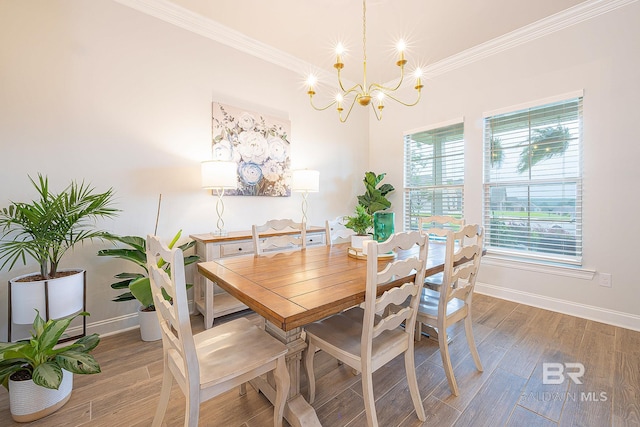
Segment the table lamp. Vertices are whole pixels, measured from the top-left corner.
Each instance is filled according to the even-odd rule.
[[[319,171],[306,169],[301,169],[292,171],[292,192],[303,192],[302,211],[302,220],[305,224],[307,221],[307,216],[308,206],[307,197],[309,192],[319,192]]]
[[[228,161],[213,161],[205,161],[201,163],[201,168],[202,188],[212,190],[212,196],[216,191],[218,198],[216,205],[216,211],[218,216],[217,223],[217,230],[211,233],[220,236],[224,236],[228,233],[224,229],[224,223],[222,216],[224,211],[223,196],[225,190],[236,189],[238,185],[237,163]]]

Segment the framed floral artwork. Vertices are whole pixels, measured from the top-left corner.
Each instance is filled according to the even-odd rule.
[[[271,196],[282,197],[290,196],[290,121],[215,102],[212,102],[212,151],[214,160],[235,161],[238,166],[238,190],[225,191],[225,195],[262,196]]]

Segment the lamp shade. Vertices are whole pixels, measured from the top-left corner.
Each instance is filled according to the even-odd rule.
[[[202,189],[236,189],[238,184],[237,164],[235,162],[221,161],[206,161],[201,163]]]
[[[297,192],[319,192],[319,171],[315,170],[302,169],[292,171],[292,191]]]

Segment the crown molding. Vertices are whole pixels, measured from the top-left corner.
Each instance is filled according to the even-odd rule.
[[[331,81],[334,77],[334,73],[317,67],[292,55],[245,35],[218,22],[191,11],[166,0],[112,0],[118,3],[177,26],[271,63],[293,71],[301,76],[305,76],[312,72],[325,81]],[[639,0],[588,0],[582,3],[456,54],[427,66],[424,71],[427,77],[431,78],[465,66],[509,49],[572,26],[633,3]],[[389,82],[384,85],[390,85],[394,82]]]
[[[470,64],[488,57],[572,26],[622,7],[636,2],[638,0],[589,0],[550,16],[458,53],[428,66],[424,70],[427,77],[431,78]]]

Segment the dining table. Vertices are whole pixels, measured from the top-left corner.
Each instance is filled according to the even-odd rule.
[[[255,256],[249,255],[199,263],[197,268],[199,273],[245,304],[252,310],[264,318],[266,331],[287,345],[288,351],[286,358],[291,384],[284,416],[292,426],[321,426],[313,407],[300,395],[301,357],[306,345],[304,338],[304,326],[362,303],[365,297],[366,273],[367,260],[349,256],[349,243],[343,243]],[[426,277],[444,271],[445,243],[429,242]],[[259,378],[252,384],[273,402],[275,398],[275,391],[267,379]],[[415,253],[412,249],[393,253],[392,257],[401,259]],[[379,295],[389,288],[402,284],[391,282],[379,288]],[[389,262],[389,254],[378,260],[380,269]]]

